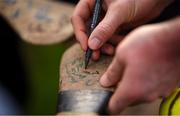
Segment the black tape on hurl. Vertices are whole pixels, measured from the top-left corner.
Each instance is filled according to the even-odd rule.
[[[59,93],[58,102],[58,112],[93,112],[98,114],[103,115],[107,114],[106,110],[109,99],[111,97],[112,93],[112,91],[102,90],[70,90],[68,91],[62,91]]]

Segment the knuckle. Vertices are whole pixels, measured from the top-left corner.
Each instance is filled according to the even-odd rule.
[[[98,37],[104,39],[105,38],[109,38],[109,37],[112,33],[113,32],[113,28],[110,24],[106,23],[100,23],[99,26],[98,35],[101,37]]]
[[[118,1],[112,2],[110,6],[109,7],[112,11],[115,10],[116,10],[120,8],[121,5],[122,7],[122,0],[121,1],[119,0]]]
[[[117,1],[112,3],[109,8],[112,10],[110,11],[117,11],[117,9],[121,10],[124,14],[123,15],[119,15],[121,19],[122,20],[127,23],[133,22],[136,18],[138,15],[138,9],[139,11],[138,6],[139,8],[138,3],[136,0],[117,0]]]

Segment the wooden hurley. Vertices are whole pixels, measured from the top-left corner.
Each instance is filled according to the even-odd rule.
[[[0,15],[2,15],[16,31],[20,36],[21,38],[27,42],[34,44],[38,44],[42,45],[47,44],[52,44],[61,42],[66,40],[73,35],[73,30],[72,26],[70,22],[70,18],[75,7],[67,3],[44,0],[0,0]]]
[[[84,52],[83,52],[78,44],[76,44],[73,46],[64,53],[61,63],[60,69],[60,73],[59,92],[58,112],[62,114],[75,114],[73,113],[80,115],[80,114],[84,115],[84,114],[88,115],[106,114],[106,107],[109,99],[112,94],[113,89],[109,88],[105,88],[101,87],[99,83],[99,79],[106,69],[110,63],[112,59],[113,58],[103,56],[100,61],[101,62],[91,62],[87,70],[84,69]]]
[[[88,69],[84,70],[84,52],[83,52],[78,44],[75,44],[75,45],[68,49],[64,54],[61,61],[60,72],[59,90],[58,105],[58,115],[66,115],[64,114],[73,115],[100,115],[107,114],[106,110],[108,103],[109,99],[111,96],[113,92],[113,88],[104,88],[99,84],[99,80],[103,73],[104,73],[111,62],[112,61],[112,57],[104,56],[102,56],[100,60],[97,62],[90,62]],[[135,108],[128,108],[121,114],[158,114],[159,105],[160,101],[157,101],[151,104],[146,104],[138,106],[135,106]],[[136,110],[134,113],[134,109]]]

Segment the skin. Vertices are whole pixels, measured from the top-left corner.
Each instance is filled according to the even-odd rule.
[[[102,86],[107,87],[113,86],[117,86],[116,90],[110,100],[109,104],[108,109],[111,114],[117,114],[121,111],[128,106],[139,103],[144,102],[151,102],[159,98],[166,97],[180,84],[180,37],[180,17],[170,21],[158,24],[150,25],[143,26],[136,29],[132,32],[119,44],[113,61],[105,73],[101,78],[100,82]]]
[[[117,35],[116,31],[120,29],[135,27],[144,23],[152,19],[160,14],[166,6],[170,4],[170,1],[166,0],[104,0],[103,6],[105,14],[104,18],[102,20],[90,36],[88,41],[86,33],[86,23],[88,23],[94,0],[81,0],[77,6],[72,19],[73,24],[77,40],[79,41],[83,49],[86,50],[88,46],[96,51],[93,53],[93,59],[98,59],[100,51],[104,52],[111,55],[115,51],[114,47],[107,43],[109,41],[113,43],[118,44],[113,62],[111,64],[105,73],[101,78],[100,82],[102,86],[106,87],[115,86],[116,90],[109,102],[108,109],[111,114],[119,114],[122,110],[128,106],[144,102],[151,102],[160,97],[165,97],[169,95],[178,85],[180,81],[180,38],[180,18],[176,18],[169,21],[157,24],[147,25],[141,26],[133,31],[129,34],[127,36]],[[100,44],[98,45],[92,44],[93,38],[98,39]],[[80,9],[85,9],[83,11]]]
[[[103,8],[102,19],[99,24],[96,28],[92,33],[88,40],[87,31],[87,24],[89,23],[91,14],[92,13],[95,2],[95,0],[80,0],[73,14],[72,18],[72,22],[77,40],[79,41],[84,51],[86,50],[88,46],[92,49],[94,50],[93,57],[94,61],[98,59],[100,55],[100,51],[109,55],[113,55],[115,48],[110,44],[106,42],[108,42],[112,43],[116,45],[125,37],[122,35],[118,35],[117,32],[125,29],[129,29],[145,23],[158,16],[173,0],[102,0],[103,2]]]

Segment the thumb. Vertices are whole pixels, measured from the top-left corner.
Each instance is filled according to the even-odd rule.
[[[120,14],[117,9],[115,11],[113,7],[110,7],[107,12],[104,18],[97,26],[91,34],[88,41],[88,45],[91,49],[96,50],[100,48],[107,40],[111,38],[111,37],[119,26],[123,22],[123,18],[121,17],[120,16],[121,12]]]

